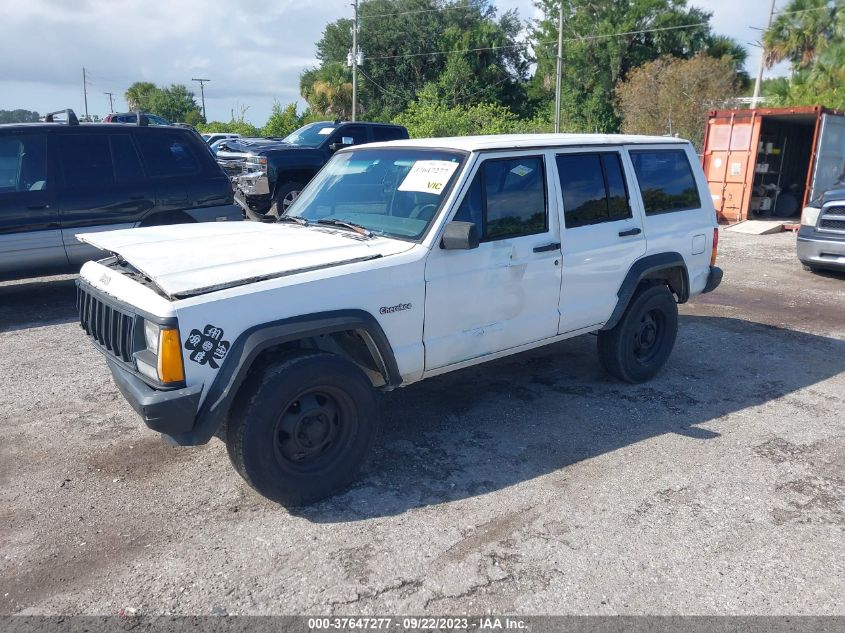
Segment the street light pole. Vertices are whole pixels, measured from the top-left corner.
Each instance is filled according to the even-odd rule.
[[[352,36],[353,43],[352,46],[352,54],[351,58],[352,64],[352,107],[351,120],[356,122],[357,106],[357,70],[359,54],[358,53],[358,44],[357,40],[358,32],[358,0],[354,0],[353,4],[354,10],[354,20]]]
[[[198,82],[200,86],[201,94],[202,111],[203,121],[207,122],[206,114],[206,110],[204,98],[204,83],[210,82],[210,79],[200,78],[192,78],[192,81]]]
[[[760,97],[761,85],[763,76],[765,60],[765,47],[763,47],[761,51],[761,55],[751,104],[752,109],[756,108]],[[767,29],[767,31],[770,29],[775,11],[775,4],[776,0],[772,0],[771,3]]]
[[[560,0],[560,5],[559,22],[558,26],[559,30],[557,55],[556,78],[555,107],[555,123],[554,127],[555,133],[560,133],[560,121],[561,99],[563,55],[563,30],[564,0]]]
[[[85,120],[89,121],[88,107],[87,94],[87,77],[86,70],[83,66],[82,70],[83,80],[84,108],[85,108]]]

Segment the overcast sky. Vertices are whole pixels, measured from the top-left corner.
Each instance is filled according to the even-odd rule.
[[[247,105],[246,119],[262,126],[275,99],[283,103],[299,100],[298,77],[303,68],[315,64],[315,44],[327,23],[352,14],[349,0],[275,0],[271,2],[233,2],[217,0],[170,0],[162,3],[139,0],[0,0],[0,38],[5,53],[0,57],[0,109],[22,108],[44,112],[71,107],[78,113],[83,113],[82,67],[88,71],[88,112],[103,115],[109,112],[107,91],[115,93],[115,110],[126,110],[123,93],[132,82],[142,80],[164,85],[182,82],[195,90],[199,102],[199,89],[191,78],[210,78],[205,97],[209,120],[229,120],[232,111]],[[760,49],[749,44],[758,40],[761,32],[750,27],[764,27],[769,0],[690,0],[692,4],[713,12],[714,31],[737,38],[749,51],[748,71],[755,76]],[[534,17],[533,0],[495,0],[500,12],[516,7],[524,20]]]

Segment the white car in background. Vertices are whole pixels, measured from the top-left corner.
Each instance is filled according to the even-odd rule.
[[[218,141],[226,139],[236,138],[240,138],[242,135],[235,133],[204,133],[200,135],[205,140],[206,144],[210,146]]]

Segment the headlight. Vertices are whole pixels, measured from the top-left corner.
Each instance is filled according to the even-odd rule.
[[[156,355],[158,354],[160,333],[160,329],[158,325],[148,321],[144,321],[144,333],[146,348]]]
[[[145,376],[161,383],[175,383],[184,381],[184,374],[179,333],[178,329],[162,327],[155,323],[144,320],[144,337],[146,349],[135,354],[136,363],[138,371]]]
[[[808,206],[803,209],[801,216],[801,224],[809,226],[816,226],[821,209],[817,207],[812,207]]]

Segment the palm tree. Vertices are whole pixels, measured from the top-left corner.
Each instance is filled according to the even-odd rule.
[[[352,85],[349,79],[349,70],[341,63],[329,63],[320,68],[311,69],[304,72],[300,78],[300,88],[301,94],[314,112],[328,116],[346,119],[351,115]]]
[[[135,82],[125,92],[124,97],[128,105],[130,110],[149,110],[149,102],[158,89],[156,85],[150,82]]]
[[[770,67],[784,60],[789,60],[795,69],[800,70],[809,67],[824,48],[832,41],[841,40],[845,34],[843,29],[845,18],[845,0],[792,0],[779,14],[764,35],[763,40],[766,65]]]

